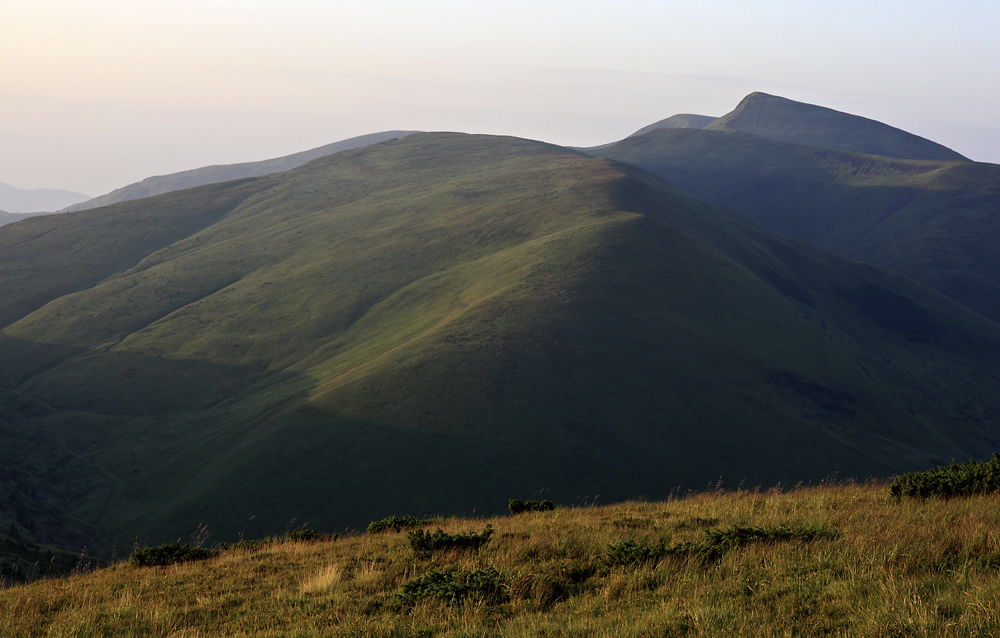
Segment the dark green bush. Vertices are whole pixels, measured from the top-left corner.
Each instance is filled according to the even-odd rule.
[[[836,532],[818,528],[781,525],[771,528],[734,525],[727,528],[716,528],[705,530],[703,542],[683,542],[666,547],[662,542],[658,545],[644,545],[631,541],[609,544],[605,554],[605,562],[610,565],[622,565],[635,567],[644,564],[655,564],[666,557],[695,557],[704,560],[714,560],[730,549],[753,543],[780,542],[797,540],[806,542],[823,539],[835,539],[840,535]]]
[[[555,505],[552,501],[546,500],[540,502],[532,500],[523,502],[515,499],[509,499],[509,509],[512,515],[526,512],[541,511],[551,511],[555,509]]]
[[[819,528],[805,527],[794,527],[783,524],[772,528],[735,525],[724,529],[716,528],[705,530],[705,539],[704,544],[709,547],[724,549],[741,546],[757,542],[808,541],[837,538],[839,533]]]
[[[337,539],[340,535],[319,532],[303,526],[299,528],[287,531],[283,537],[276,540],[306,542],[315,542],[333,540]]]
[[[492,536],[493,530],[491,526],[487,525],[483,532],[479,534],[470,533],[452,535],[445,532],[439,528],[432,534],[423,530],[416,530],[409,533],[409,541],[414,551],[420,553],[427,553],[444,549],[463,549],[478,550],[480,546],[488,542]]]
[[[991,493],[1000,490],[1000,454],[994,453],[992,459],[987,462],[969,461],[965,463],[955,463],[930,470],[905,474],[896,477],[890,485],[890,495],[896,499],[906,496],[923,498],[932,497],[941,497],[966,496]]]
[[[467,599],[472,598],[492,603],[502,602],[506,597],[503,584],[496,569],[486,569],[484,570],[470,571],[460,570],[448,572],[430,571],[405,583],[399,597],[404,604],[412,604],[423,598],[436,598],[452,604],[460,604]]]
[[[410,516],[398,517],[392,516],[378,521],[372,521],[367,528],[367,533],[372,534],[378,533],[390,530],[396,532],[432,523],[434,519],[423,520]]]
[[[624,541],[619,543],[609,544],[606,552],[605,561],[610,565],[619,565],[636,566],[647,563],[656,564],[666,555],[666,549],[663,544],[651,546],[644,545],[631,541]]]
[[[129,560],[131,564],[139,567],[164,566],[184,562],[207,559],[217,555],[216,551],[200,548],[174,542],[153,547],[148,547],[134,552]]]

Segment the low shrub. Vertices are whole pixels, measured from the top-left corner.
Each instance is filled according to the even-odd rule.
[[[994,453],[992,459],[987,462],[969,461],[965,463],[954,463],[948,466],[940,466],[931,470],[904,474],[896,477],[890,484],[890,495],[897,500],[905,496],[924,498],[931,497],[945,497],[977,495],[991,493],[1000,490],[1000,454]]]
[[[408,529],[432,523],[433,519],[424,520],[418,519],[412,516],[407,516],[401,517],[391,516],[379,521],[372,521],[367,528],[367,533],[372,534],[379,533],[391,530],[398,533],[404,529]]]
[[[516,515],[521,513],[539,511],[551,511],[555,509],[555,505],[552,501],[546,500],[540,502],[532,500],[523,502],[515,499],[510,499],[508,506],[512,515]]]
[[[504,585],[497,570],[493,569],[472,571],[460,570],[448,572],[429,571],[403,584],[399,599],[405,604],[412,604],[423,598],[436,598],[451,604],[459,604],[471,598],[491,603],[498,603],[506,599]]]
[[[758,542],[807,541],[838,538],[839,533],[821,528],[804,527],[781,525],[774,527],[758,527],[738,525],[734,525],[724,529],[716,528],[705,530],[705,545],[709,547],[725,549]]]
[[[624,541],[619,543],[609,544],[606,551],[605,562],[610,565],[617,565],[636,566],[647,563],[656,564],[666,555],[666,549],[663,544],[651,546],[641,544],[631,541]]]
[[[609,565],[622,565],[636,567],[643,564],[655,564],[666,557],[696,557],[706,560],[715,560],[728,550],[753,543],[785,542],[796,540],[805,542],[823,539],[836,539],[840,533],[820,528],[784,526],[769,527],[734,525],[727,528],[716,528],[705,530],[703,542],[683,542],[666,547],[662,542],[658,545],[644,545],[631,541],[609,544],[605,554],[605,562]]]
[[[492,527],[488,524],[481,534],[471,533],[453,535],[446,533],[439,528],[432,534],[423,530],[416,530],[409,533],[409,542],[414,551],[420,553],[427,553],[444,549],[461,549],[478,550],[481,546],[489,541],[493,533]]]
[[[287,531],[284,536],[276,540],[280,541],[311,542],[316,542],[336,540],[340,535],[319,532],[303,526],[299,528]]]
[[[139,567],[162,566],[191,561],[207,559],[217,555],[216,551],[200,548],[174,542],[153,547],[148,547],[134,552],[129,560],[130,564]]]

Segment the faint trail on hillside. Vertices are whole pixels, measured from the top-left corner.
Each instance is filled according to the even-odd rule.
[[[81,461],[95,468],[110,481],[110,490],[101,509],[91,522],[81,521],[96,528],[98,521],[104,518],[111,505],[113,499],[117,492],[119,480],[117,476],[98,463],[81,455],[70,448],[66,442],[64,433],[65,419],[60,411],[49,404],[37,398],[16,390],[10,390],[11,393],[41,406],[49,412],[55,415],[54,437],[65,454],[73,458]]]

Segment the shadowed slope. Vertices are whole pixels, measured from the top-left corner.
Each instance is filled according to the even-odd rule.
[[[204,523],[222,538],[273,532],[297,517],[330,528],[361,524],[387,513],[465,511],[545,488],[557,500],[666,495],[678,485],[700,487],[719,478],[768,483],[818,479],[836,471],[852,475],[885,474],[948,459],[986,455],[999,441],[994,422],[1000,387],[993,365],[1000,343],[997,327],[929,289],[772,234],[733,214],[701,204],[641,169],[526,140],[453,134],[417,134],[402,140],[327,157],[286,173],[197,189],[16,225],[17,242],[0,230],[0,280],[20,279],[41,304],[9,312],[0,348],[0,384],[35,402],[39,410],[18,422],[65,442],[72,464],[57,454],[39,462],[61,500],[74,503],[77,518],[110,538],[172,540]],[[111,239],[125,220],[147,248]],[[59,275],[60,252],[71,251],[74,275]]]
[[[758,92],[749,95],[731,112],[707,125],[706,129],[743,133],[766,138],[850,152],[922,160],[968,160],[959,154],[939,144],[874,120]]]
[[[990,318],[1000,320],[1000,221],[1000,166],[969,162],[919,161],[860,155],[711,130],[662,130],[597,149],[592,153],[636,164],[661,175],[699,199],[734,210],[773,230],[910,277],[944,292]]]

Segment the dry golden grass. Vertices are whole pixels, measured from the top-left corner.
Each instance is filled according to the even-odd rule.
[[[0,635],[7,636],[589,636],[992,636],[1000,633],[1000,496],[894,503],[883,485],[830,485],[783,491],[710,492],[658,503],[637,502],[481,520],[447,519],[428,526],[455,533],[494,528],[493,539],[478,552],[451,551],[418,556],[410,549],[405,532],[347,537],[321,543],[274,543],[257,551],[235,550],[203,562],[160,568],[137,568],[124,564],[69,578],[41,581],[0,591]],[[837,531],[839,536],[808,541],[758,542],[731,548],[712,560],[673,556],[638,566],[608,565],[607,545],[627,540],[650,545],[704,541],[706,529],[738,525],[770,528],[785,525]],[[428,597],[405,603],[399,595],[405,582],[432,571],[481,570],[496,569],[503,584],[503,600],[484,600],[473,595],[460,604]]]

